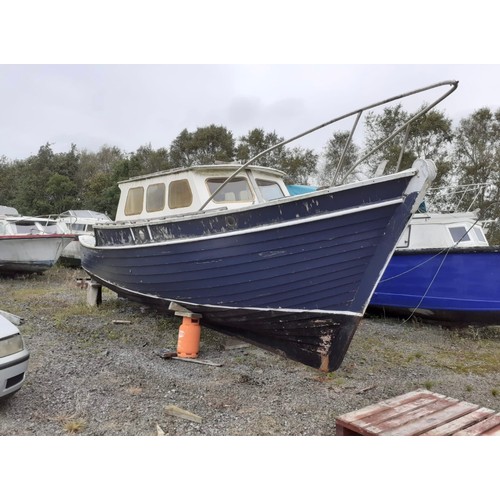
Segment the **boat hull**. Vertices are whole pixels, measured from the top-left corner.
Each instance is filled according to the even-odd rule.
[[[72,239],[72,237],[55,234],[48,235],[6,235],[0,236],[0,274],[23,273],[41,273],[51,268],[58,260],[64,248]]]
[[[66,265],[72,267],[79,267],[81,263],[81,253],[80,244],[77,238],[75,240],[70,242],[63,250],[60,257],[60,261]]]
[[[171,220],[115,224],[95,227],[95,242],[82,236],[82,267],[97,281],[124,297],[154,305],[164,310],[173,302],[202,315],[202,324],[217,330],[243,339],[289,358],[325,371],[333,371],[339,367],[363,313],[402,232],[420,201],[423,186],[428,180],[428,170],[394,175],[388,180],[380,180],[288,198],[239,210],[203,214]]]
[[[396,251],[373,295],[367,312],[402,317],[415,316],[429,321],[459,326],[466,325],[500,325],[500,247],[461,248],[405,251]]]

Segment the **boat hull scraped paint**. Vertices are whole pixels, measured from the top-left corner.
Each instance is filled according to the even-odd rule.
[[[124,297],[154,305],[166,311],[172,302],[202,315],[202,324],[324,371],[333,371],[339,367],[372,294],[403,230],[421,201],[427,187],[436,173],[432,161],[416,160],[414,168],[395,174],[349,185],[339,186],[298,196],[287,196],[264,203],[221,211],[208,210],[195,215],[95,225],[95,237],[82,237],[82,266],[95,280]],[[154,176],[152,183],[169,182],[160,176]],[[260,174],[249,169],[249,180]]]
[[[201,315],[201,324],[326,372],[339,369],[352,338],[403,231],[420,204],[437,171],[432,161],[419,159],[404,171],[398,163],[393,174],[351,183],[346,181],[355,168],[362,166],[388,141],[407,130],[410,125],[456,89],[459,82],[447,81],[381,101],[345,114],[268,148],[242,164],[232,163],[194,166],[154,173],[120,182],[120,197],[114,223],[96,223],[93,236],[81,236],[82,266],[94,280],[126,298],[150,304],[168,312],[171,306],[180,307]],[[347,151],[362,113],[393,101],[436,89],[448,85],[452,89],[418,111],[380,143],[348,165],[343,154],[339,161],[330,187],[292,196],[285,184],[285,174],[273,168],[259,166],[257,160],[272,151],[331,124],[348,119],[355,119],[346,147]]]

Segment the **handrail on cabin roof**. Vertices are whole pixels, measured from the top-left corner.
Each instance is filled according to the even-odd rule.
[[[447,80],[383,100],[363,107],[351,112],[332,119],[324,123],[286,140],[280,142],[259,153],[246,162],[228,177],[210,196],[202,205],[198,211],[202,211],[215,196],[237,175],[252,163],[264,155],[278,148],[321,129],[327,126],[357,114],[356,119],[336,170],[334,179],[336,179],[340,170],[345,154],[350,143],[362,113],[367,110],[375,108],[393,101],[398,100],[439,87],[447,85],[452,87],[448,91],[430,104],[414,115],[382,142],[372,149],[353,165],[345,175],[342,181],[353,171],[355,167],[365,160],[417,119],[422,116],[457,89],[459,81],[454,80]]]

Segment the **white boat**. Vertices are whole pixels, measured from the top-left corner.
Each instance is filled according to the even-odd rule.
[[[65,246],[75,239],[75,235],[70,234],[64,224],[49,218],[22,216],[14,209],[10,207],[0,207],[0,274],[25,273],[41,273],[52,267],[58,260]]]
[[[69,232],[77,236],[84,235],[93,235],[93,225],[97,223],[111,222],[111,220],[106,214],[90,210],[79,209],[81,210],[69,210],[62,213],[56,219],[65,224]],[[80,266],[81,262],[81,246],[79,241],[76,239],[68,244],[63,250],[60,259],[65,264],[73,266]]]

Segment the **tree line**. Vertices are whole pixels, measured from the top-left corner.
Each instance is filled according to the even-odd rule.
[[[410,167],[416,158],[433,159],[439,172],[432,188],[443,188],[442,199],[436,198],[436,208],[445,208],[448,201],[446,190],[452,186],[481,183],[487,187],[480,194],[464,194],[464,203],[473,199],[482,219],[495,220],[500,217],[498,198],[500,186],[500,109],[495,111],[485,107],[475,110],[455,127],[443,111],[431,110],[413,123],[405,138],[404,149],[401,154],[403,136],[399,135],[386,144],[365,162],[352,169],[363,153],[378,144],[410,116],[400,105],[383,109],[380,113],[367,113],[363,125],[363,144],[352,141],[346,149],[350,131],[335,131],[320,152],[297,146],[284,145],[259,158],[257,164],[277,168],[286,173],[286,183],[328,186],[371,176],[386,163],[384,174]],[[185,129],[168,146],[157,149],[145,144],[132,153],[127,153],[114,146],[104,145],[96,152],[80,149],[75,144],[65,153],[55,153],[49,143],[41,146],[37,154],[24,159],[11,160],[0,154],[0,205],[15,207],[21,214],[32,215],[57,214],[69,209],[89,209],[106,213],[114,218],[119,196],[118,182],[135,176],[198,164],[211,164],[215,162],[244,162],[285,139],[276,133],[257,128],[238,138],[224,126],[211,124],[191,132]],[[490,242],[500,241],[500,235],[496,225],[492,225],[488,235]]]

